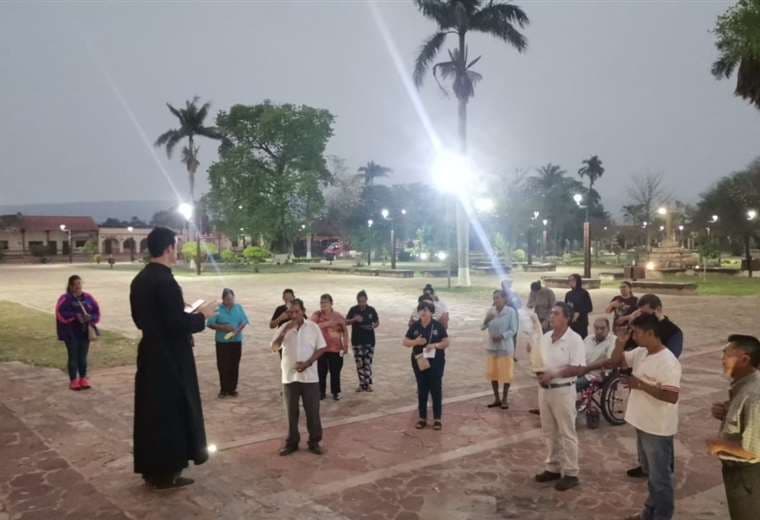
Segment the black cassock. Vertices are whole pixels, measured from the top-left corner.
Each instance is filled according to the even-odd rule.
[[[193,349],[192,334],[204,330],[205,322],[203,315],[185,313],[182,291],[169,268],[158,263],[149,263],[135,278],[131,284],[130,301],[133,321],[142,332],[142,338],[139,344],[135,385],[134,432],[134,472],[150,475],[166,474],[180,471],[188,465],[188,459],[200,464],[208,460],[204,423]]]

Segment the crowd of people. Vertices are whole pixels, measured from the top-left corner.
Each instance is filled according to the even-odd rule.
[[[495,291],[482,323],[485,346],[484,374],[494,394],[488,408],[509,410],[509,388],[515,375],[516,352],[525,351],[538,385],[538,413],[548,450],[544,469],[534,477],[538,483],[551,483],[562,492],[580,485],[579,448],[576,426],[578,394],[592,381],[603,379],[612,371],[620,371],[630,391],[624,420],[636,430],[637,465],[627,471],[628,477],[647,479],[649,494],[643,508],[630,519],[671,519],[674,513],[675,438],[678,428],[684,334],[664,313],[661,299],[652,293],[636,297],[627,281],[588,330],[593,303],[580,275],[571,275],[563,301],[558,301],[553,291],[534,281],[526,306],[512,288],[509,278]],[[180,475],[189,462],[204,463],[208,457],[192,335],[208,327],[214,330],[221,399],[236,397],[244,330],[250,322],[231,289],[224,289],[221,304],[208,303],[189,309],[170,270],[176,261],[175,234],[166,228],[155,228],[147,238],[151,260],[133,280],[129,294],[133,320],[141,332],[135,381],[134,468],[152,486],[161,490],[193,483]],[[301,406],[306,416],[309,452],[323,454],[320,403],[329,393],[336,402],[342,398],[341,372],[350,347],[355,361],[359,392],[373,392],[373,363],[379,315],[362,289],[345,316],[335,309],[331,294],[321,295],[319,309],[308,317],[303,301],[287,288],[268,325],[275,331],[270,348],[280,356],[282,395],[290,430],[279,455],[288,456],[299,449],[300,439],[298,424]],[[760,500],[760,341],[749,335],[731,335],[723,351],[723,370],[732,381],[728,401],[714,404],[710,414],[721,422],[718,436],[708,442],[709,452],[721,459],[731,519],[757,518]],[[417,386],[418,408],[417,430],[428,427],[428,400],[432,400],[432,430],[443,430],[443,381],[449,338],[449,311],[432,286],[426,285],[411,316],[401,345],[410,349],[410,362]],[[88,390],[87,357],[90,342],[97,340],[100,309],[93,296],[83,291],[81,278],[72,276],[56,306],[57,335],[67,347],[70,389]]]

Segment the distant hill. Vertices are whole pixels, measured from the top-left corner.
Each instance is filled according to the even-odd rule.
[[[91,216],[98,224],[111,217],[123,220],[130,220],[134,215],[147,223],[157,211],[168,209],[176,205],[177,201],[169,200],[163,201],[114,201],[40,204],[16,205],[0,205],[0,215],[7,214],[14,214],[20,212],[26,215],[73,216]]]

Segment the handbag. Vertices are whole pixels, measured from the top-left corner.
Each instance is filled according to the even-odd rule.
[[[98,334],[97,330],[93,324],[89,323],[87,324],[88,334],[88,340],[91,342],[95,342],[98,338]],[[82,303],[82,302],[78,300],[78,303],[82,310],[85,316],[90,316],[86,309]]]

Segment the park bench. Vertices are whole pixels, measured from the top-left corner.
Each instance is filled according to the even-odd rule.
[[[522,265],[523,272],[556,272],[556,264],[550,263],[539,263],[527,264],[527,263]]]
[[[418,271],[418,272],[421,277],[428,277],[437,278],[446,277],[449,272],[445,269],[426,269]]]
[[[658,294],[673,294],[682,295],[695,294],[698,286],[696,283],[690,282],[650,281],[652,280],[638,280],[631,282],[634,289],[639,289],[652,292]]]
[[[568,276],[542,276],[541,278],[545,287],[563,289],[569,289],[568,280]],[[601,286],[601,280],[598,278],[583,278],[582,280],[583,288],[588,289],[599,289]]]

